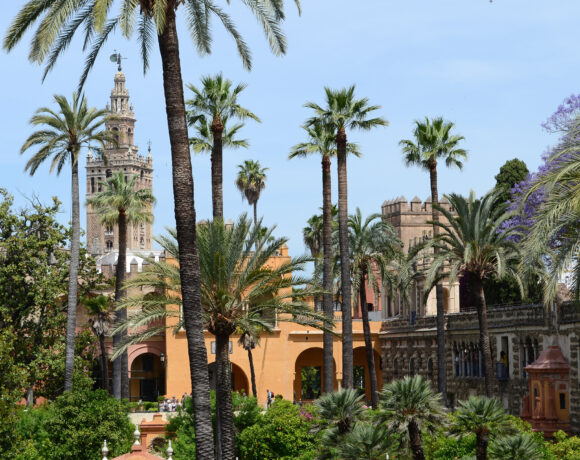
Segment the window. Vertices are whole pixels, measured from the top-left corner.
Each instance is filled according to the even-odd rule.
[[[108,252],[112,250],[113,248],[113,242],[109,240],[107,240],[106,243],[106,251]]]
[[[566,394],[564,393],[559,393],[559,397],[560,409],[562,410],[566,409]]]
[[[112,176],[112,171],[109,169],[107,169],[105,173],[106,174],[106,178],[108,178]]]
[[[95,191],[95,178],[93,177],[91,177],[91,182],[90,180],[91,186],[90,186],[91,188],[91,193],[94,193]]]

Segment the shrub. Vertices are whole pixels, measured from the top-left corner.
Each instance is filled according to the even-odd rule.
[[[32,445],[24,445],[25,451],[20,458],[25,459],[72,460],[93,459],[98,457],[105,438],[110,450],[110,458],[129,452],[134,428],[127,417],[126,405],[109,396],[104,390],[67,392],[48,405],[23,413],[16,428],[23,438],[31,440]]]
[[[554,443],[548,443],[548,451],[558,459],[567,460],[580,460],[580,438],[575,436],[568,436],[564,431],[559,431],[554,434]]]
[[[249,460],[288,459],[300,458],[304,460],[314,458],[316,451],[316,435],[310,431],[313,424],[313,408],[300,408],[285,400],[279,400],[267,410],[266,414],[258,417],[257,423],[247,428],[241,432],[237,440],[237,449],[240,459]]]

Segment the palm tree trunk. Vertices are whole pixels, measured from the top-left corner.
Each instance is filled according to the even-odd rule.
[[[213,135],[213,145],[211,159],[212,202],[213,219],[219,218],[223,218],[223,190],[222,186],[223,182],[223,156],[222,137],[224,126],[218,114],[217,113],[214,117],[210,128]]]
[[[342,337],[343,375],[342,382],[344,388],[353,388],[353,348],[351,294],[350,263],[348,232],[348,203],[346,149],[347,137],[344,128],[339,128],[336,139],[337,147],[338,183],[339,207],[339,243],[340,249],[341,271],[342,323]]]
[[[333,308],[333,297],[332,292],[333,286],[332,263],[332,212],[331,189],[331,159],[326,155],[322,157],[322,180],[323,202],[323,288],[325,292],[323,295],[323,310],[324,314],[329,321],[333,319],[334,315]],[[333,337],[332,332],[324,330],[323,333],[323,393],[331,393],[334,389],[334,380]]]
[[[257,204],[258,200],[256,199],[253,204],[253,210],[254,224],[256,227],[257,223]]]
[[[247,348],[251,378],[251,383],[253,396],[257,398],[257,390],[256,383],[255,370],[253,361],[253,357],[252,353],[251,348]]]
[[[103,381],[102,384],[102,388],[108,392],[109,392],[108,365],[108,358],[106,349],[105,344],[105,338],[103,334],[99,335],[99,340],[101,351],[101,357],[102,377]]]
[[[485,368],[485,386],[486,396],[489,398],[493,397],[493,390],[495,382],[494,368],[491,353],[487,316],[487,311],[485,297],[482,280],[476,274],[467,274],[469,286],[472,286],[473,298],[475,298],[480,332],[480,346],[483,356]]]
[[[166,25],[162,34],[158,36],[158,41],[162,63],[165,101],[172,157],[172,167],[174,202],[177,236],[179,248],[180,272],[184,323],[187,339],[194,413],[194,427],[196,435],[196,458],[214,460],[214,448],[210,406],[210,392],[207,368],[207,353],[204,340],[200,288],[200,271],[196,237],[196,217],[194,205],[193,181],[183,89],[175,13],[174,9],[168,8],[166,18]]]
[[[125,295],[125,291],[123,285],[125,281],[126,273],[127,234],[127,217],[124,209],[120,209],[118,219],[118,256],[116,270],[115,307],[122,300]],[[116,359],[120,364],[120,374],[119,378],[120,390],[120,395],[121,399],[129,399],[129,394],[128,365],[128,355],[126,351]],[[127,320],[127,313],[126,309],[117,310],[117,319],[120,323]],[[125,331],[115,335],[113,339],[115,344],[115,337],[117,344],[121,343],[126,335]]]
[[[79,195],[78,156],[78,152],[74,153],[71,152],[72,168],[71,180],[72,190],[72,214],[71,218],[72,228],[68,288],[67,311],[66,340],[65,359],[65,368],[64,391],[72,390],[73,386],[74,356],[75,352],[76,322],[78,287],[79,256],[80,248],[80,228]]]
[[[477,434],[476,439],[476,459],[479,460],[487,460],[487,454],[488,440],[485,436]]]
[[[360,301],[362,317],[366,356],[369,375],[371,395],[371,402],[373,410],[377,408],[378,400],[378,387],[374,357],[374,353],[368,315],[368,308],[366,296],[366,288],[365,284],[366,274],[363,270],[361,277],[359,291]]]
[[[221,452],[221,458],[218,454],[218,460],[235,460],[235,455],[234,443],[235,439],[235,434],[233,422],[233,413],[231,371],[231,366],[229,358],[229,335],[220,333],[216,334],[216,358],[217,370],[216,393],[216,419],[219,420],[219,433]]]
[[[408,424],[408,429],[412,454],[414,460],[425,460],[425,458],[422,445],[421,432],[419,427],[415,421],[411,420]]]
[[[437,374],[438,392],[442,394],[443,403],[447,405],[446,365],[445,338],[445,315],[443,299],[443,291],[442,286],[439,282],[436,287],[437,339],[437,355],[438,369]],[[437,164],[434,159],[430,167],[430,178],[432,205],[432,218],[433,222],[439,222],[439,213],[436,208],[439,203],[438,199]],[[439,227],[433,224],[433,238],[439,234]],[[434,253],[438,254],[438,249],[434,247]]]

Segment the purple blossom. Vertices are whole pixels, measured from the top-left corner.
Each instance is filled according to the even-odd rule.
[[[580,95],[572,94],[559,105],[557,109],[541,126],[547,131],[551,133],[566,131],[570,126],[571,122],[577,119],[580,114]]]

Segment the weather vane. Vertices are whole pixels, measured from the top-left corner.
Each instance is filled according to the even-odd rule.
[[[121,65],[122,59],[126,59],[127,58],[122,57],[120,53],[115,50],[114,49],[115,53],[110,56],[110,61],[112,62],[116,62],[118,65],[118,71],[121,71],[122,69]]]

